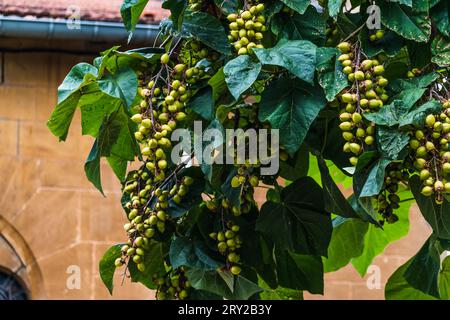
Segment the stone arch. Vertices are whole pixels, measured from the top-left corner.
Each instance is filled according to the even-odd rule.
[[[46,297],[42,273],[34,255],[29,246],[18,230],[2,216],[0,216],[0,268],[5,271],[12,273],[19,283],[26,289],[28,299],[45,299]]]

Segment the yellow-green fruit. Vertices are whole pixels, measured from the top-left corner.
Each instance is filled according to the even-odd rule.
[[[364,80],[365,76],[364,72],[363,72],[359,70],[355,72],[355,79],[359,81],[360,81]]]
[[[257,187],[259,184],[259,180],[257,176],[252,176],[249,181],[251,186],[253,187]]]
[[[356,166],[358,162],[358,158],[356,157],[351,157],[349,160],[352,165],[355,166]]]
[[[241,272],[241,268],[237,266],[232,266],[230,269],[231,273],[234,275],[239,275]]]
[[[339,126],[341,130],[346,131],[348,131],[352,129],[353,128],[353,124],[349,122],[342,122]]]
[[[352,141],[354,139],[354,135],[350,132],[343,132],[342,134],[343,138],[347,141]]]
[[[241,183],[238,176],[234,176],[231,181],[231,186],[234,188],[236,188],[240,186],[241,184]]]
[[[431,175],[430,171],[426,169],[424,169],[420,171],[420,179],[423,181],[428,179]]]
[[[233,14],[229,14],[227,17],[228,21],[232,22],[236,21],[236,20],[238,17],[238,15],[234,13]]]
[[[379,66],[375,66],[373,69],[374,74],[377,75],[381,75],[385,71],[383,66],[381,65],[377,65]]]
[[[435,116],[431,114],[427,116],[425,120],[426,125],[430,127],[433,127],[436,121]]]
[[[363,69],[367,71],[368,70],[372,68],[373,64],[372,60],[363,60],[361,64]]]
[[[444,190],[444,185],[442,181],[436,181],[434,184],[434,189],[436,192],[440,192]]]
[[[364,142],[368,145],[372,145],[374,142],[374,137],[372,136],[367,136],[364,141],[366,141]]]
[[[186,114],[183,112],[178,112],[175,117],[176,120],[178,121],[182,121],[186,118]]]
[[[353,113],[352,118],[353,122],[357,124],[358,123],[362,121],[362,117],[360,113]]]
[[[350,51],[351,47],[350,43],[346,42],[342,42],[340,43],[339,43],[337,47],[342,53],[346,53]]]
[[[433,193],[433,188],[429,186],[424,186],[421,191],[421,193],[425,196],[431,196]]]
[[[134,122],[138,124],[142,122],[142,115],[140,114],[136,114],[132,116],[131,119]]]
[[[238,55],[243,55],[247,54],[247,48],[240,48],[238,51]]]
[[[443,168],[444,173],[448,174],[449,172],[450,174],[450,163],[446,162],[448,163],[444,163],[442,168]]]
[[[166,53],[162,55],[160,59],[160,60],[162,64],[167,64],[169,62],[170,58],[168,54]]]
[[[359,144],[355,143],[350,143],[350,148],[351,152],[355,154],[359,154],[361,151],[361,146]]]

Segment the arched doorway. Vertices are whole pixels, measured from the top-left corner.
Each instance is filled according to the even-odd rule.
[[[16,228],[0,215],[0,300],[46,299],[46,296],[41,271],[33,253],[24,239]]]
[[[0,269],[0,300],[28,300],[28,291],[21,279],[16,276],[13,272],[6,270]]]

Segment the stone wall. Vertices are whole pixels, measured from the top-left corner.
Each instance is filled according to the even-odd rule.
[[[19,267],[19,276],[27,285],[33,299],[111,299],[98,276],[98,261],[105,250],[112,244],[124,241],[123,225],[125,218],[120,206],[119,186],[110,169],[105,166],[102,171],[106,198],[93,188],[84,175],[83,164],[93,142],[91,138],[81,136],[79,113],[75,117],[67,142],[60,142],[47,130],[46,122],[56,102],[56,88],[73,65],[80,61],[90,61],[93,57],[50,53],[0,53],[3,60],[0,76],[0,187],[0,232],[14,247],[15,253],[8,248],[4,242],[0,241],[0,267],[14,271]],[[383,284],[393,271],[410,256],[415,253],[427,237],[429,230],[417,210],[412,210],[412,231],[408,237],[389,247],[385,254],[374,262],[381,267]],[[383,297],[383,289],[369,290],[365,283],[351,267],[326,275],[326,296],[306,295],[308,299],[328,298],[337,299],[367,299]],[[114,298],[137,299],[151,298],[152,294],[139,284],[130,284],[127,280],[121,287],[121,275],[117,274]],[[81,277],[80,288],[73,288],[71,273],[79,269]],[[26,265],[26,269],[20,269],[20,260]]]

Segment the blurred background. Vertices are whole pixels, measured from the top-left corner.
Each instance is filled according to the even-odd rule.
[[[126,239],[122,228],[126,218],[120,206],[120,186],[107,164],[101,170],[106,199],[92,186],[84,176],[84,163],[93,142],[92,138],[81,135],[80,114],[76,114],[66,142],[58,142],[46,127],[46,122],[57,101],[57,88],[74,64],[84,61],[91,62],[100,52],[120,43],[123,49],[153,45],[158,32],[158,22],[169,14],[161,8],[161,1],[150,0],[130,44],[126,45],[128,36],[123,27],[119,11],[122,0],[0,0],[0,274],[0,299],[152,299],[152,293],[140,284],[131,284],[128,279],[123,280],[121,272],[116,273],[114,296],[111,297],[98,276],[98,263],[104,251],[110,246]],[[325,296],[305,294],[305,299],[383,299],[385,282],[397,268],[418,251],[430,234],[430,229],[414,205],[410,213],[410,230],[407,236],[387,247],[384,253],[376,258],[365,277],[361,278],[352,265],[325,275]],[[266,188],[258,191],[259,202],[264,202]]]

